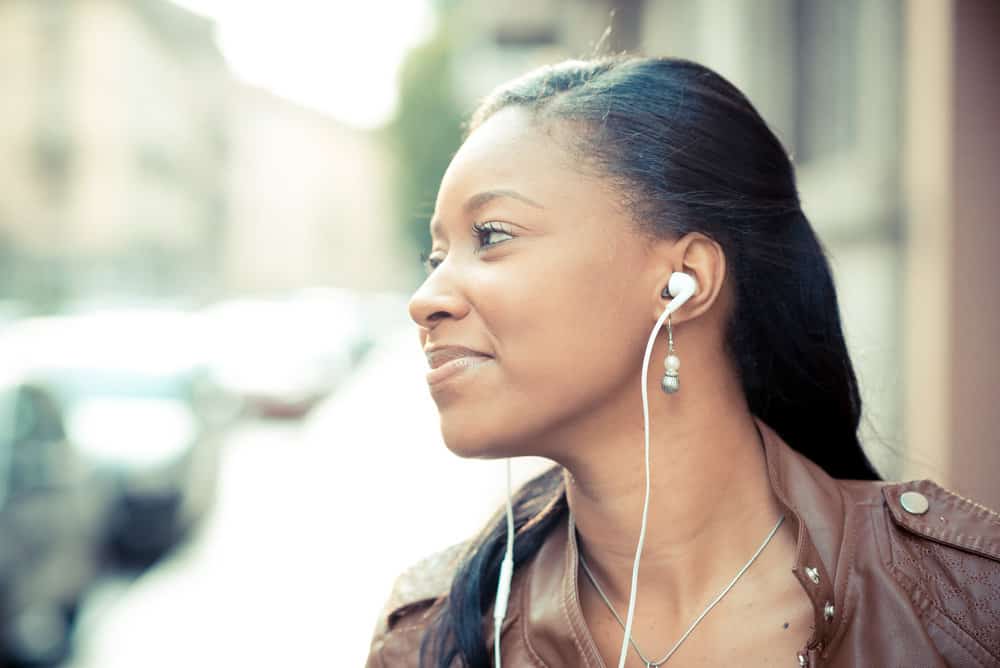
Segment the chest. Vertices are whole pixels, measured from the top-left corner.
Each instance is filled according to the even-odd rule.
[[[814,615],[813,606],[796,580],[790,577],[788,587],[763,600],[748,594],[723,601],[710,611],[679,646],[663,667],[681,666],[688,668],[727,666],[796,666],[798,652],[805,647],[812,633]],[[594,600],[584,595],[581,602],[591,636],[605,666],[617,666],[624,632],[621,625],[603,607],[603,602]],[[677,628],[668,630],[655,624],[640,624],[637,617],[632,636],[644,656],[652,662],[659,661],[674,646],[694,620],[686,619]],[[630,645],[626,668],[647,668],[634,647]]]

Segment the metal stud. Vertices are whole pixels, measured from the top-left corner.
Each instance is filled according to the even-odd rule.
[[[818,569],[811,567],[806,567],[805,571],[810,580],[815,584],[819,584],[820,580]]]
[[[824,608],[824,619],[828,622],[833,619],[835,612],[835,608],[833,604],[827,601]]]
[[[797,655],[798,663],[801,668],[808,668],[808,659],[805,653],[799,652]]]
[[[903,493],[900,497],[900,503],[904,510],[910,514],[919,515],[926,513],[929,508],[929,502],[926,496],[918,492],[910,491]]]

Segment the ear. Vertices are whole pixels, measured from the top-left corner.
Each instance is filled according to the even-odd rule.
[[[672,298],[666,290],[671,274],[676,271],[682,271],[691,275],[697,282],[698,288],[694,295],[678,310],[671,315],[671,321],[675,324],[696,318],[705,313],[717,302],[727,274],[726,257],[720,244],[703,233],[690,232],[674,240],[659,240],[654,242],[651,260],[656,263],[654,272],[653,317],[657,319]]]

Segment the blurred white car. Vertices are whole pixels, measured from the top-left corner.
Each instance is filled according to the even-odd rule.
[[[370,344],[363,298],[347,291],[316,288],[273,298],[246,298],[222,302],[205,309],[202,314],[210,324],[212,355],[211,367],[214,380],[224,391],[243,400],[246,407],[255,414],[273,417],[302,417],[346,377]]]
[[[0,349],[17,357],[27,376],[56,395],[66,422],[67,437],[83,460],[114,486],[115,501],[106,539],[112,555],[128,566],[148,566],[184,538],[211,504],[217,472],[218,444],[217,405],[225,399],[207,381],[203,333],[196,315],[180,310],[134,309],[80,315],[33,318],[14,323],[0,335]]]

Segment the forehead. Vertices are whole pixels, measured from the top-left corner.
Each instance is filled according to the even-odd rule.
[[[543,125],[536,121],[530,111],[516,106],[511,106],[500,110],[488,118],[475,129],[458,150],[453,163],[473,162],[484,158],[516,161],[520,151],[551,148],[553,138],[549,137],[553,123]]]
[[[514,107],[501,110],[487,120],[472,133],[455,154],[442,180],[436,204],[437,216],[448,217],[459,213],[469,199],[490,191],[513,191],[545,206],[583,177],[573,169],[565,143],[557,141],[547,129],[533,122],[530,112]]]

